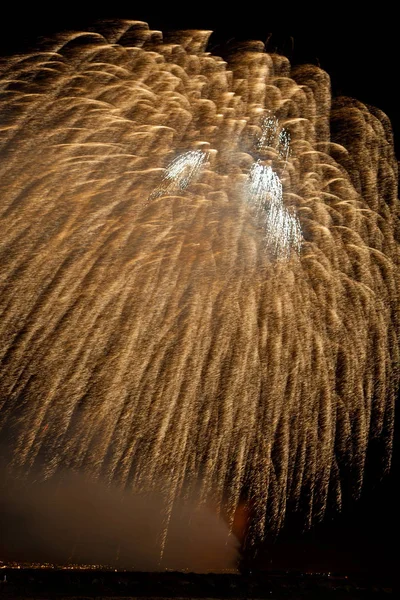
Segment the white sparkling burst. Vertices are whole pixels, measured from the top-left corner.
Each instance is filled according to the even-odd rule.
[[[161,195],[174,193],[185,190],[191,182],[197,178],[207,158],[206,152],[199,150],[192,150],[182,153],[169,163],[161,183],[152,194],[150,198],[155,198]]]
[[[258,160],[252,167],[249,174],[247,192],[249,202],[255,209],[262,223],[265,233],[265,237],[269,251],[277,258],[288,259],[292,251],[296,252],[300,251],[302,238],[301,227],[297,216],[286,209],[283,203],[283,193],[282,182],[270,165],[264,166]]]
[[[249,188],[248,190],[250,202],[258,208],[264,209],[267,203],[280,204],[282,203],[282,184],[279,177],[269,165],[265,166],[260,163],[260,161],[258,161],[252,165],[249,175]]]
[[[299,253],[301,246],[302,236],[300,224],[296,215],[286,209],[283,203],[283,190],[280,178],[270,165],[263,165],[259,159],[252,166],[249,174],[245,192],[248,201],[255,209],[264,229],[267,247],[271,254],[277,258],[288,259],[292,251]],[[160,184],[150,195],[150,201],[163,195],[169,195],[185,191],[190,184],[197,179],[207,159],[207,153],[202,150],[190,150],[176,156],[168,165]],[[286,162],[290,153],[290,136],[286,129],[280,127],[278,119],[274,115],[268,114],[262,122],[262,133],[257,143],[257,149],[261,153],[268,147],[275,149],[281,157]]]

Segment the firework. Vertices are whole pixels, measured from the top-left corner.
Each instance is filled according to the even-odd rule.
[[[355,492],[361,488],[368,442],[375,436],[384,440],[387,466],[390,462],[395,394],[398,382],[398,247],[394,238],[398,214],[397,169],[388,119],[379,111],[347,98],[332,102],[328,75],[314,65],[293,69],[284,57],[268,54],[258,42],[230,54],[228,63],[206,51],[208,31],[185,31],[169,42],[143,23],[125,21],[102,25],[98,32],[64,34],[35,53],[9,58],[1,63],[1,295],[1,400],[0,425],[12,468],[28,472],[35,467],[48,479],[61,468],[79,470],[123,488],[164,494],[169,514],[175,502],[190,498],[215,504],[232,522],[238,506],[249,505],[253,516],[252,540],[282,526],[288,501],[301,502],[310,523],[323,514],[329,500],[340,506],[343,480],[351,475]]]

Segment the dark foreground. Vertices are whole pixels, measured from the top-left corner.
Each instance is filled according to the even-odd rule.
[[[289,599],[335,600],[356,598],[365,599],[390,598],[393,591],[390,582],[357,577],[348,577],[336,575],[310,575],[298,573],[279,573],[263,572],[244,575],[234,574],[201,574],[172,572],[152,573],[102,571],[86,571],[13,569],[0,572],[0,598],[21,599],[60,600],[64,598],[73,599],[104,599],[121,597],[130,598],[207,598],[220,599],[229,598],[243,600],[248,598]]]

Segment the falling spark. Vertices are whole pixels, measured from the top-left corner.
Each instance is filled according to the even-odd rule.
[[[351,481],[355,496],[361,489],[369,440],[382,439],[385,464],[390,465],[399,358],[399,274],[397,169],[388,117],[350,98],[332,100],[328,75],[314,65],[292,68],[286,58],[267,54],[261,45],[231,54],[227,62],[205,51],[210,31],[184,31],[171,44],[142,22],[103,23],[97,32],[63,34],[37,52],[5,59],[0,63],[1,155],[0,326],[0,425],[2,448],[7,448],[11,470],[39,470],[46,479],[62,469],[73,469],[124,488],[163,494],[167,524],[175,503],[188,499],[213,504],[232,522],[239,506],[245,506],[251,520],[249,539],[255,540],[282,526],[288,503],[295,502],[305,511],[308,524],[322,517],[329,502],[341,507],[343,482]],[[249,139],[256,140],[256,151],[243,149]],[[200,142],[212,150],[198,150]]]

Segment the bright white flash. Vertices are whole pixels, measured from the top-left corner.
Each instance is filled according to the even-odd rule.
[[[295,213],[286,209],[283,203],[283,190],[280,178],[271,166],[264,166],[258,160],[251,168],[248,178],[247,194],[249,202],[255,209],[263,226],[267,246],[272,255],[280,259],[288,259],[292,251],[299,253],[301,247],[302,235],[300,223]]]
[[[252,165],[249,175],[248,186],[249,199],[257,208],[264,209],[267,203],[282,204],[282,184],[279,177],[270,166],[264,166],[258,161]]]
[[[197,178],[207,158],[206,152],[199,150],[191,150],[181,154],[169,163],[161,183],[156,190],[152,193],[151,198],[157,197],[161,195],[170,194],[185,190],[191,182]]]
[[[292,251],[299,253],[302,241],[302,235],[300,223],[294,211],[286,209],[283,203],[283,189],[281,179],[271,166],[262,164],[258,159],[251,168],[248,177],[246,193],[249,202],[255,209],[264,230],[267,247],[270,253],[277,258],[288,259]],[[276,116],[269,114],[261,122],[261,135],[257,142],[257,149],[261,156],[267,148],[273,148],[286,163],[290,154],[290,135],[288,131],[280,126]]]

